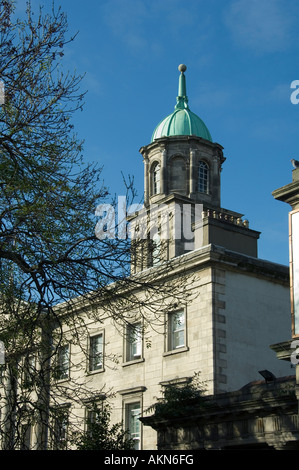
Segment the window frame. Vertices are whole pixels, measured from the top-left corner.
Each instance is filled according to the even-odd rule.
[[[51,442],[51,446],[53,450],[64,450],[67,448],[68,438],[69,416],[69,405],[64,405],[56,409],[55,414],[52,419]]]
[[[151,196],[153,196],[161,193],[161,167],[160,162],[156,161],[152,163],[151,170]]]
[[[98,417],[103,410],[104,404],[106,397],[106,395],[102,395],[101,398],[95,399],[88,403],[85,408],[85,415],[84,426],[85,432],[89,433],[90,436],[92,436],[92,429],[91,429],[93,424],[96,423]]]
[[[138,403],[140,408],[140,417],[144,416],[143,415],[143,394],[148,389],[144,386],[136,386],[136,387],[125,389],[118,392],[122,397],[122,410],[123,424],[124,430],[129,431],[128,414],[129,407],[134,404]],[[139,445],[139,450],[142,450],[143,446],[143,425],[141,421],[140,422]]]
[[[29,387],[33,384],[34,380],[34,376],[36,376],[37,372],[37,359],[35,354],[33,353],[29,353],[24,357],[22,367],[22,382],[24,387]]]
[[[133,433],[131,427],[131,411],[134,407],[138,406],[139,416],[140,418],[142,415],[142,401],[139,396],[135,398],[124,402],[124,418],[125,428],[128,432],[130,438],[134,441],[134,445],[133,450],[142,450],[142,423],[138,418],[138,432]],[[134,426],[136,425],[137,421],[133,420],[135,421]],[[135,447],[135,443],[137,443],[137,447]]]
[[[69,380],[70,378],[70,345],[71,344],[67,343],[59,346],[57,350],[56,367],[55,366],[56,373],[56,377],[58,381]],[[67,360],[63,360],[63,355],[62,351],[67,349]]]
[[[87,367],[88,373],[96,373],[104,371],[104,331],[100,331],[89,336],[88,351],[88,362]],[[92,342],[98,338],[100,337],[102,338],[101,345],[101,351],[98,351],[94,357],[92,354]],[[98,354],[101,358],[101,366],[97,368],[93,366],[94,367],[91,366],[93,361],[96,361],[96,358]]]
[[[197,191],[202,194],[209,194],[210,190],[210,167],[208,163],[204,160],[200,160],[198,164],[198,168],[197,179],[198,177],[197,184]]]
[[[133,323],[127,324],[126,328],[125,343],[125,362],[134,362],[139,361],[143,359],[143,343],[142,324],[141,320]],[[131,341],[132,337],[136,331],[137,329],[137,338],[135,341]],[[133,352],[132,348],[137,342],[137,353]],[[139,348],[139,355],[138,353]]]
[[[173,353],[180,352],[188,350],[187,343],[187,318],[185,309],[182,308],[171,312],[167,313],[167,326],[166,339],[167,337],[166,351],[169,353]],[[175,317],[179,315],[183,315],[183,322],[181,328],[175,326],[176,321],[174,321]],[[183,337],[183,342],[176,340],[175,336],[178,336],[178,338]]]

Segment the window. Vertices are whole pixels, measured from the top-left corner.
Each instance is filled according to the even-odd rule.
[[[94,426],[100,420],[101,414],[103,411],[103,401],[102,399],[99,403],[95,402],[95,403],[90,404],[86,410],[86,430],[90,437],[92,437],[93,436]]]
[[[92,436],[92,426],[96,423],[98,415],[98,412],[94,409],[89,409],[87,410],[86,425],[86,429],[89,435]]]
[[[152,168],[152,173],[151,171],[152,179],[152,195],[159,194],[160,192],[160,165],[159,163],[155,163]]]
[[[31,355],[27,356],[24,361],[23,374],[24,387],[28,387],[32,385],[34,381],[34,377],[36,373],[36,365],[35,356]]]
[[[209,167],[206,162],[202,161],[199,162],[198,173],[198,191],[202,193],[206,193],[206,195],[209,191]]]
[[[62,450],[66,449],[67,443],[68,416],[68,413],[66,409],[57,410],[54,419],[52,431],[52,444],[54,450]]]
[[[101,332],[101,334],[94,336],[90,337],[89,354],[89,371],[94,371],[103,369],[103,335]]]
[[[126,428],[129,432],[129,436],[135,442],[133,447],[135,450],[139,450],[141,445],[141,423],[139,419],[141,415],[141,407],[140,402],[135,402],[131,403],[127,403],[125,406],[126,418]]]
[[[69,377],[69,345],[63,345],[65,346],[60,346],[58,349],[57,364],[56,369],[57,379],[59,380],[68,379]]]
[[[138,359],[140,359],[142,355],[142,332],[141,323],[138,323],[127,326],[127,330],[126,353],[126,361],[130,361]]]
[[[168,323],[168,346],[169,350],[174,350],[185,346],[185,314],[183,310],[169,314]]]

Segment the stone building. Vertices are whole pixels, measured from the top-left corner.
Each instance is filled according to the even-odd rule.
[[[299,217],[299,166],[297,162],[293,171],[292,182],[274,191],[273,195],[277,200],[288,203],[291,207],[289,214],[290,262],[290,291],[291,307],[288,321],[290,334],[281,342],[270,345],[264,344],[265,349],[268,345],[277,355],[277,360],[284,361],[293,367],[294,375],[286,377],[277,377],[269,370],[259,371],[265,380],[250,382],[234,392],[204,396],[204,400],[193,400],[191,414],[188,401],[180,412],[166,415],[157,412],[150,417],[141,418],[144,424],[151,427],[157,431],[157,445],[159,450],[234,450],[299,450],[299,417],[298,412],[299,386],[299,343],[298,339],[299,273],[298,267],[299,259],[298,243]]]
[[[84,350],[74,340],[74,334],[69,323],[64,327],[64,342],[58,350],[58,357],[63,373],[56,379],[57,397],[64,386],[74,391],[61,405],[68,413],[68,418],[83,430],[88,412],[89,396],[78,396],[81,384],[90,390],[90,401],[98,392],[99,400],[108,388],[115,395],[109,400],[113,408],[112,421],[123,421],[133,437],[136,449],[156,449],[157,443],[156,431],[151,426],[143,426],[139,419],[161,394],[162,388],[173,382],[183,383],[198,372],[208,395],[232,392],[259,378],[259,370],[269,369],[278,377],[290,375],[289,362],[278,361],[273,351],[266,345],[277,343],[284,337],[289,337],[289,268],[258,258],[258,239],[261,233],[250,228],[243,215],[221,206],[221,172],[225,159],[222,146],[214,142],[204,122],[190,110],[186,90],[185,66],[180,66],[178,95],[174,111],[156,126],[150,143],[140,149],[144,166],[144,207],[129,217],[133,248],[131,273],[134,279],[154,280],[164,286],[167,280],[168,289],[163,310],[155,307],[154,299],[141,287],[134,288],[134,294],[155,317],[155,323],[144,326],[138,309],[125,312],[129,321],[116,325],[108,316],[102,298],[92,305],[101,321],[96,321],[88,312],[88,306],[78,300],[73,314],[81,318]],[[182,289],[188,300],[173,302],[171,287],[183,282]],[[35,447],[36,435],[32,428],[28,438],[30,447]],[[66,306],[58,306],[62,315]],[[75,333],[80,336],[80,327]]]

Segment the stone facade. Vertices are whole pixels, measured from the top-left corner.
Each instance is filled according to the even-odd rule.
[[[179,348],[170,349],[167,342],[168,315],[164,313],[146,329],[140,356],[135,359],[126,357],[126,340],[125,331],[108,318],[100,323],[85,319],[81,337],[86,334],[86,350],[90,337],[102,333],[104,340],[104,360],[102,369],[89,373],[82,345],[75,345],[72,339],[73,331],[66,328],[64,333],[65,339],[70,344],[71,364],[68,378],[58,385],[77,389],[88,384],[90,396],[112,392],[115,396],[109,399],[114,411],[112,418],[115,423],[124,420],[129,403],[139,403],[142,416],[147,416],[147,410],[162,393],[162,386],[175,380],[184,382],[198,372],[207,394],[212,395],[236,390],[244,384],[259,377],[259,370],[268,368],[278,376],[288,374],[290,370],[289,364],[277,360],[274,353],[265,345],[275,343],[283,331],[288,332],[286,319],[289,306],[288,271],[284,267],[251,258],[211,245],[184,255],[172,266],[177,269],[176,275],[179,279],[183,271],[192,273],[192,284],[185,286],[194,299],[186,305],[178,305],[177,310],[184,309],[185,317],[184,342]],[[141,449],[156,449],[157,439],[155,430],[148,426],[142,426],[139,445]],[[83,428],[86,412],[83,401],[70,404],[71,414]],[[99,302],[97,315],[103,318],[105,309]],[[141,290],[139,294],[141,300],[145,292]],[[159,267],[151,269],[159,271]]]

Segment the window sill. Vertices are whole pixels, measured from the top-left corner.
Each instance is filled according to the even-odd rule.
[[[168,351],[164,353],[163,352],[163,357],[171,356],[176,354],[185,352],[189,351],[189,347],[184,346],[173,350]]]
[[[60,378],[56,379],[56,382],[60,384],[61,383],[65,382],[69,382],[70,380],[70,376],[64,378]]]
[[[135,359],[122,363],[122,367],[126,367],[132,365],[144,362],[144,358],[137,358],[139,359]]]
[[[89,371],[91,370],[87,370],[87,375],[94,375],[100,373],[102,373],[106,370],[103,368],[99,369],[93,370]]]

